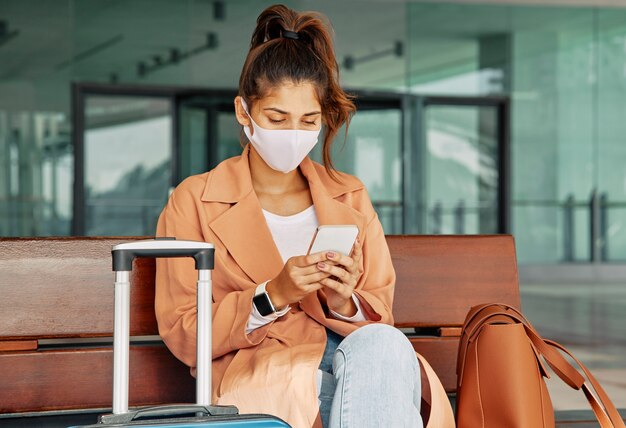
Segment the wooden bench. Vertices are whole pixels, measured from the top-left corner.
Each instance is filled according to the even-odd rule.
[[[67,415],[79,411],[106,412],[111,406],[112,376],[113,279],[110,252],[112,245],[140,238],[14,238],[0,240],[0,425],[9,418],[54,414]],[[395,324],[408,335],[416,350],[426,357],[442,380],[446,391],[454,394],[456,383],[455,369],[458,338],[465,315],[472,305],[493,301],[505,302],[519,307],[520,302],[514,241],[511,235],[387,236],[397,276],[394,307]],[[131,308],[130,397],[131,406],[194,401],[194,382],[187,367],[174,358],[160,340],[154,313],[154,260],[140,259],[135,261],[132,276]]]

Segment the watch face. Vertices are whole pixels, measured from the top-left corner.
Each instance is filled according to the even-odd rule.
[[[265,293],[261,293],[253,298],[253,302],[259,312],[262,316],[266,316],[274,313],[274,310],[268,295]]]

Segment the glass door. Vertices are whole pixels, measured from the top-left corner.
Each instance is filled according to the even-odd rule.
[[[80,94],[78,115],[79,126],[75,127],[78,138],[76,142],[77,162],[75,185],[74,235],[99,236],[131,236],[154,235],[158,216],[167,201],[168,191],[172,184],[174,154],[172,100],[167,96],[121,94],[96,91],[92,93],[87,92]]]
[[[506,233],[508,229],[507,177],[509,172],[507,167],[506,116],[507,103],[504,99],[440,98],[426,98],[423,103],[422,120],[422,165],[424,178],[422,219],[423,233],[432,234],[483,234]]]
[[[177,183],[191,175],[203,173],[209,170],[225,159],[241,154],[242,147],[239,142],[239,125],[235,118],[234,105],[235,92],[227,91],[201,91],[190,96],[178,97],[176,105],[179,124],[178,135],[180,153],[179,158]]]

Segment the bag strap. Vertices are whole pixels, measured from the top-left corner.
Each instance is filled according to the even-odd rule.
[[[598,419],[602,427],[617,428],[625,428],[626,426],[621,416],[611,400],[608,396],[605,391],[596,379],[583,363],[564,347],[558,343],[554,341],[546,339],[545,343],[554,349],[558,349],[570,356],[583,371],[597,395],[593,395],[586,383],[581,386]],[[571,364],[565,361],[572,369],[577,370]],[[604,425],[602,419],[605,419]]]
[[[559,377],[573,389],[580,390],[585,381],[584,377],[555,349],[547,345],[545,340],[539,335],[532,325],[528,324],[524,324],[527,335],[538,351],[545,359],[548,364]]]

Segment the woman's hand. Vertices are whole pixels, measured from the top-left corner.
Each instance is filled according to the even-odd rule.
[[[357,283],[363,272],[360,263],[362,256],[362,246],[357,238],[351,257],[334,252],[328,252],[324,253],[330,262],[325,261],[317,263],[318,269],[322,272],[329,274],[329,276],[320,280],[321,284],[326,287],[327,303],[330,309],[342,315],[349,317],[356,314],[357,308],[352,299],[353,291]]]
[[[321,271],[318,267],[319,263],[326,260],[326,252],[320,252],[304,256],[296,256],[288,259],[280,273],[266,285],[266,290],[275,309],[279,310],[288,305],[299,301],[312,292],[316,291],[322,287],[321,281],[333,274]]]

